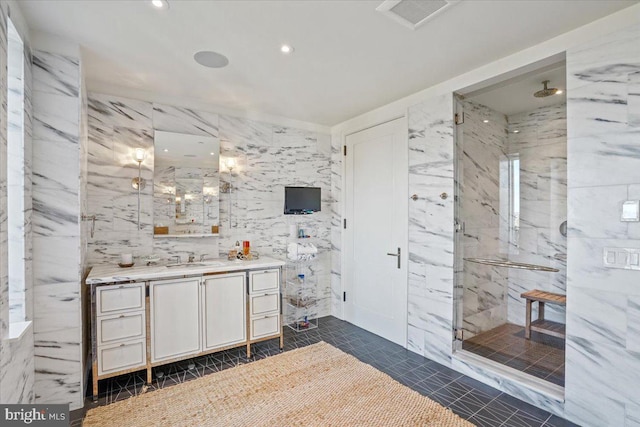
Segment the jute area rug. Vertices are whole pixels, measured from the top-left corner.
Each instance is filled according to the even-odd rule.
[[[88,410],[83,426],[135,427],[158,426],[335,426],[339,427],[388,426],[468,427],[473,425],[433,401],[402,385],[385,374],[322,341],[314,345],[291,351],[209,375],[195,380],[151,392],[105,406]]]

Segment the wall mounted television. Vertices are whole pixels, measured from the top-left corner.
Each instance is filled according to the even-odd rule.
[[[321,189],[318,187],[285,187],[285,192],[284,215],[295,215],[310,214],[321,210]]]

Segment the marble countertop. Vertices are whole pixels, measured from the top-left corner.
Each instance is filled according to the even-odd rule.
[[[207,273],[217,273],[244,270],[248,270],[280,267],[285,265],[284,261],[278,260],[273,258],[261,257],[260,259],[248,261],[230,261],[223,259],[210,260],[202,262],[195,262],[190,265],[182,264],[178,266],[168,267],[165,265],[153,265],[149,266],[143,265],[126,268],[121,268],[117,265],[110,264],[94,265],[86,279],[86,283],[90,285],[121,282],[126,281],[138,281],[186,276],[195,276]]]

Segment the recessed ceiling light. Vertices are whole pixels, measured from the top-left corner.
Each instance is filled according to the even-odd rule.
[[[293,53],[294,49],[292,46],[285,44],[283,44],[280,49],[283,54],[289,54]]]
[[[169,150],[168,149],[164,149],[164,152],[168,152]]]
[[[212,156],[216,154],[213,152],[211,152],[210,155],[212,155]]]
[[[517,130],[514,130],[513,133],[518,133],[521,131]]]
[[[488,123],[489,121],[490,120],[487,119],[483,120],[483,123]]]
[[[226,66],[229,62],[228,58],[223,55],[216,52],[210,51],[198,51],[194,56],[195,61],[202,65],[206,67],[213,68],[221,68]]]
[[[169,4],[167,0],[152,0],[151,3],[153,6],[159,9],[165,9],[169,8]]]
[[[563,90],[559,89],[556,93],[556,95],[562,94],[563,92]]]

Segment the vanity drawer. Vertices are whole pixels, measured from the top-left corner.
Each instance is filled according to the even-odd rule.
[[[268,293],[255,295],[255,294],[250,297],[250,314],[252,317],[262,315],[273,312],[279,312],[279,305],[280,295],[277,291],[276,293]]]
[[[145,283],[136,283],[134,284],[121,285],[99,286],[96,289],[96,306],[97,316],[106,315],[124,311],[141,310],[145,308]]]
[[[249,273],[250,277],[250,293],[263,293],[271,291],[275,291],[279,289],[280,279],[280,269],[269,269],[271,270],[257,271],[253,271]]]
[[[280,333],[280,314],[273,314],[271,315],[263,316],[251,319],[251,329],[250,338],[251,340],[260,338],[268,336],[276,335]]]
[[[145,319],[145,311],[139,311],[137,312],[99,317],[97,320],[97,341],[98,345],[103,345],[112,343],[118,341],[129,340],[137,338],[143,338],[146,336]]]
[[[142,368],[146,366],[146,340],[140,339],[112,345],[98,347],[98,375],[102,375],[125,370],[130,370],[138,367]]]

